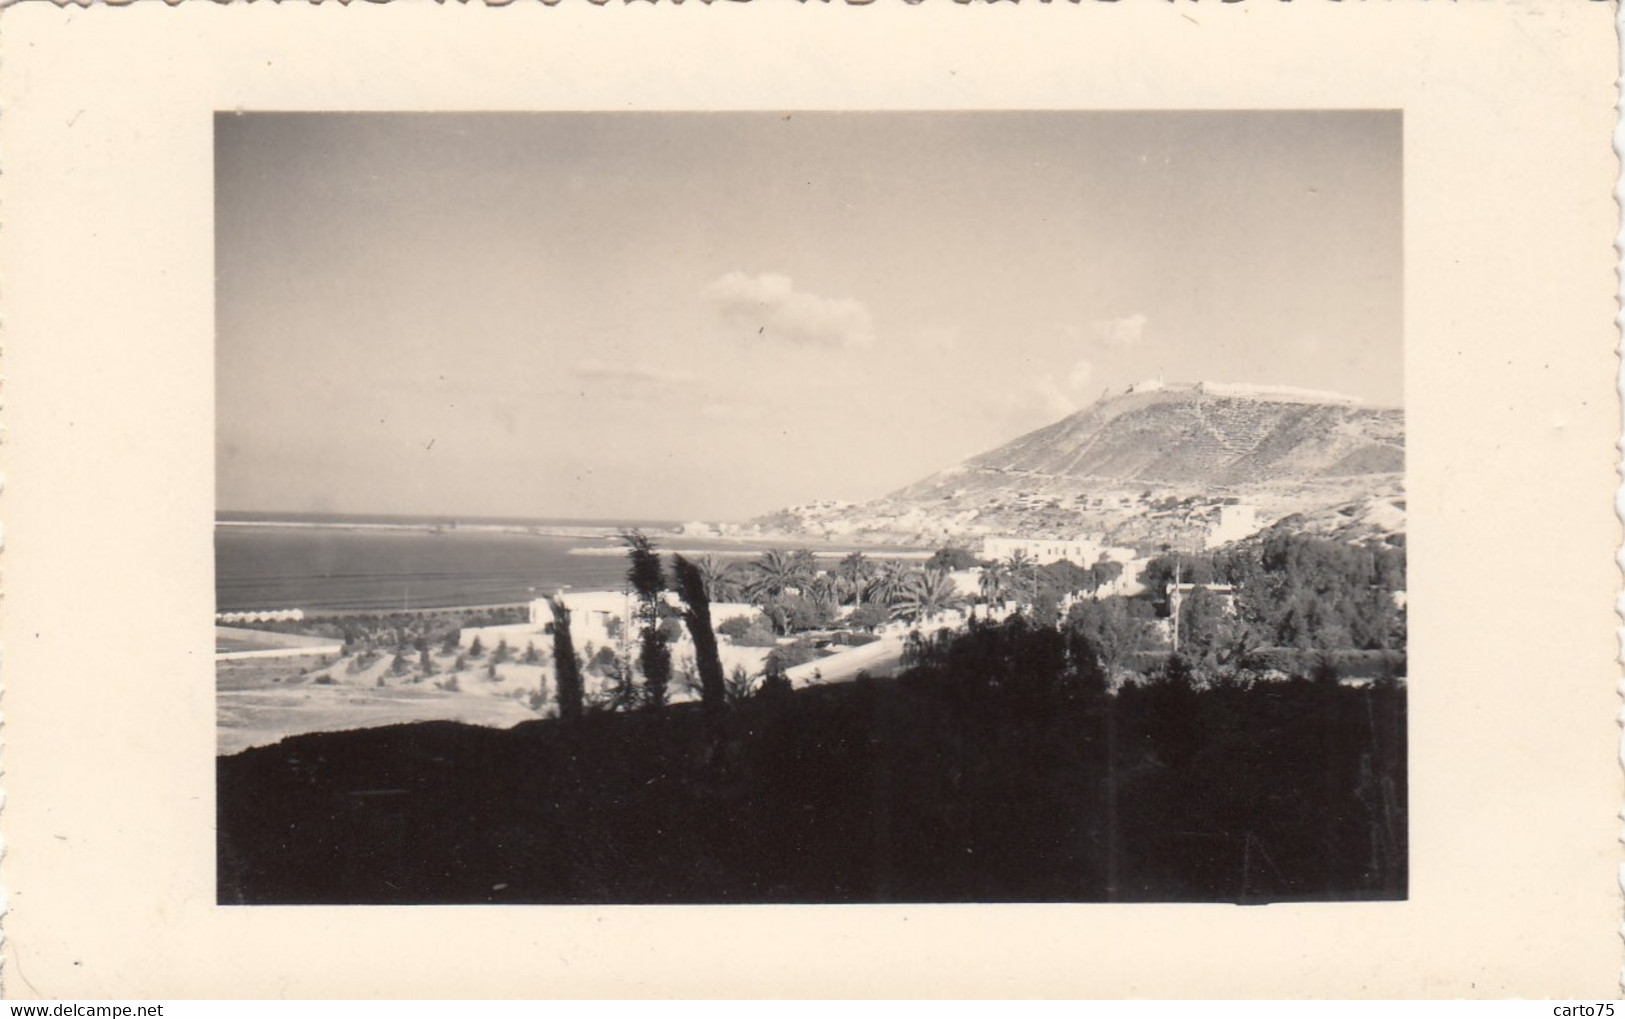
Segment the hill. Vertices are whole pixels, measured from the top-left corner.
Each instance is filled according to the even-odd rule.
[[[1138,389],[1104,400],[966,462],[962,471],[1228,489],[1241,486],[1401,472],[1403,468],[1403,421],[1400,411],[1368,408],[1344,401],[1314,400],[1273,391],[1217,390],[1201,383],[1190,387]],[[905,489],[901,495],[935,490],[953,480],[940,475]]]
[[[1347,397],[1312,391],[1199,383],[1180,385],[1151,383],[1129,387],[1055,422],[871,502],[854,506],[825,504],[788,509],[757,522],[766,531],[852,540],[965,541],[988,535],[1067,537],[1093,532],[1123,545],[1189,544],[1223,504],[1243,504],[1257,511],[1260,527],[1294,514],[1312,515],[1338,507],[1344,519],[1377,519],[1388,531],[1403,530],[1404,418],[1400,409],[1369,407]],[[1398,525],[1389,509],[1399,506]]]

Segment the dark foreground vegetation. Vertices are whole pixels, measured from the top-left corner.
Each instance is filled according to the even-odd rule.
[[[1405,685],[1385,676],[1359,687],[1341,684],[1331,668],[1286,680],[1199,677],[1185,657],[1170,657],[1155,675],[1108,694],[1098,641],[1016,618],[921,646],[899,678],[794,691],[774,685],[723,710],[698,704],[534,722],[504,732],[441,722],[299,737],[218,760],[219,898],[222,903],[564,903],[1238,901],[1403,898],[1406,882]]]

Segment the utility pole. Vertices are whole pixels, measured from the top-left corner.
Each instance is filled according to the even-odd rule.
[[[617,650],[626,677],[629,683],[632,676],[632,660],[629,644],[629,634],[634,620],[631,590],[629,581],[623,581],[623,617],[617,641],[618,646]]]
[[[1179,640],[1180,632],[1179,619],[1181,604],[1181,594],[1180,590],[1181,578],[1181,561],[1175,553],[1176,570],[1171,599],[1173,624],[1172,629],[1172,639],[1173,651],[1176,655],[1179,650]]]

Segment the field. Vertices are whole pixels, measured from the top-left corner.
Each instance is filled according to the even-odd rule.
[[[513,662],[498,666],[495,680],[484,665],[457,673],[457,684],[448,684],[457,656],[450,654],[430,655],[441,674],[427,678],[416,672],[394,675],[392,655],[380,655],[367,666],[351,669],[357,659],[332,656],[258,658],[217,662],[217,753],[226,754],[275,742],[291,734],[345,730],[427,720],[450,720],[501,727],[540,717],[530,706],[530,697],[545,681],[542,667]]]

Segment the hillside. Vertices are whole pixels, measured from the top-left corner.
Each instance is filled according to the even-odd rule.
[[[1208,489],[1398,472],[1403,470],[1403,423],[1400,411],[1371,409],[1349,403],[1315,402],[1262,392],[1215,394],[1201,386],[1139,390],[1100,402],[966,462],[964,471],[1201,487]],[[903,496],[941,488],[940,475],[903,490]]]
[[[1142,384],[1104,397],[1095,404],[872,502],[854,506],[821,505],[784,510],[758,522],[767,531],[854,540],[924,541],[973,540],[986,534],[1066,537],[1094,532],[1120,544],[1143,546],[1190,541],[1223,503],[1242,503],[1257,509],[1262,526],[1293,514],[1313,514],[1336,506],[1355,506],[1341,517],[1366,517],[1365,504],[1403,507],[1404,423],[1402,410],[1370,407],[1331,393],[1196,383],[1185,385]],[[1378,513],[1387,530],[1404,529],[1386,513]]]
[[[1114,697],[1036,664],[1014,685],[979,668],[1000,658],[967,643],[953,656],[901,678],[828,685],[744,701],[715,719],[690,704],[653,712],[591,713],[573,727],[549,719],[498,729],[439,722],[304,735],[217,759],[218,901],[223,904],[605,904],[1183,901],[1245,902],[1404,898],[1407,885],[1405,688],[1298,681],[1245,686],[1127,685]],[[1027,647],[1046,638],[1018,623],[961,639]],[[1044,663],[1047,655],[1016,652],[1013,661]]]

